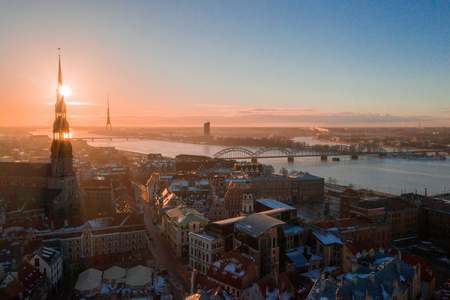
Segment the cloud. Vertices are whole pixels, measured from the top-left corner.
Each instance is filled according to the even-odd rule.
[[[431,116],[425,115],[397,115],[386,113],[364,113],[347,111],[337,112],[325,112],[307,108],[225,108],[217,110],[212,114],[208,114],[208,118],[214,126],[297,126],[318,127],[341,126],[341,127],[352,126],[410,126],[418,124],[419,122],[428,126],[450,126],[450,118],[446,115],[439,114]],[[205,120],[205,114],[201,112],[186,112],[160,111],[152,111],[148,110],[138,112],[131,114],[124,112],[111,115],[112,123],[121,126],[201,126]],[[99,114],[73,115],[68,117],[75,119],[77,123],[83,123],[90,126],[92,123],[103,124],[106,120],[106,114]]]
[[[278,115],[295,115],[301,112],[301,113],[308,112],[313,112],[314,110],[306,108],[247,108],[249,109],[244,109],[237,111],[237,113],[242,114],[266,114],[268,113]]]
[[[195,105],[201,107],[218,108],[236,108],[240,106],[235,105],[216,104],[212,104],[204,103],[202,104],[197,104]]]

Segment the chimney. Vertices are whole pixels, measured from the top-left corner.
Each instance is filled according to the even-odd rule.
[[[421,270],[421,266],[419,263],[414,266],[414,267],[416,275],[418,275],[419,278],[420,276]]]
[[[194,285],[196,281],[198,274],[198,270],[196,269],[194,269],[192,273],[191,280],[191,294],[194,294],[195,287]]]
[[[424,195],[427,196],[427,187],[425,187],[424,190]]]
[[[351,269],[352,273],[356,273],[358,269],[358,265],[355,261],[355,263],[352,262],[352,268]]]
[[[68,221],[68,219],[65,219],[64,222],[64,227],[68,227],[69,226]]]
[[[375,272],[372,271],[369,276],[370,279],[372,283],[375,283]]]
[[[321,273],[320,282],[320,290],[323,292],[325,288],[326,281],[326,277],[324,272]]]

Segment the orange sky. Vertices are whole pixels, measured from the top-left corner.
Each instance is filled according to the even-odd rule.
[[[19,3],[12,1],[2,3],[0,36],[0,126],[51,126],[54,117],[53,108],[57,79],[58,47],[62,48],[62,69],[64,84],[71,88],[73,94],[68,97],[68,119],[71,126],[103,126],[106,122],[106,96],[109,92],[113,126],[201,126],[207,119],[215,126],[419,126],[450,126],[450,106],[448,40],[444,29],[449,25],[444,20],[448,7],[393,7],[391,15],[386,15],[382,5],[365,9],[363,4],[348,4],[338,7],[317,3],[270,3],[263,7],[254,2],[238,5],[226,5],[222,3],[184,4],[175,7],[165,3],[99,1],[91,4],[73,1]],[[355,8],[362,15],[354,15]],[[419,26],[417,16],[423,21]]]

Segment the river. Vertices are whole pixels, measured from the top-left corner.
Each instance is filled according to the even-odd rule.
[[[426,187],[430,196],[450,191],[450,158],[443,161],[427,161],[384,158],[373,156],[360,156],[358,160],[351,160],[350,157],[342,156],[339,162],[332,162],[330,156],[328,161],[324,162],[317,157],[303,158],[295,158],[294,163],[288,163],[286,158],[260,159],[259,162],[273,166],[277,173],[283,167],[290,171],[293,170],[307,172],[322,177],[327,181],[330,177],[336,179],[337,183],[345,185],[352,184],[358,188],[364,188],[394,194],[400,194],[404,192],[417,192],[423,194]],[[192,144],[151,140],[96,140],[88,141],[89,145],[98,147],[111,146],[121,150],[125,150],[143,153],[160,153],[165,156],[174,157],[179,154],[187,154],[212,156],[226,146]],[[310,137],[297,137],[295,141],[304,141],[311,144],[315,143],[326,144],[314,140]],[[72,130],[73,137],[82,136],[94,136],[84,131]],[[49,134],[48,131],[40,130],[32,134]],[[245,147],[253,151],[258,148]]]

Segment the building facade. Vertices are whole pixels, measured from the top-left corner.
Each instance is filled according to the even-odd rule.
[[[216,238],[207,234],[203,232],[189,232],[189,265],[192,269],[196,269],[201,274],[206,275],[206,274],[211,263],[219,259],[224,252],[224,240],[221,238]]]
[[[182,205],[180,205],[175,208],[165,210],[163,215],[162,224],[162,233],[178,257],[189,255],[189,233],[201,231],[209,221],[208,219],[204,217],[196,211],[194,209],[188,208]]]

